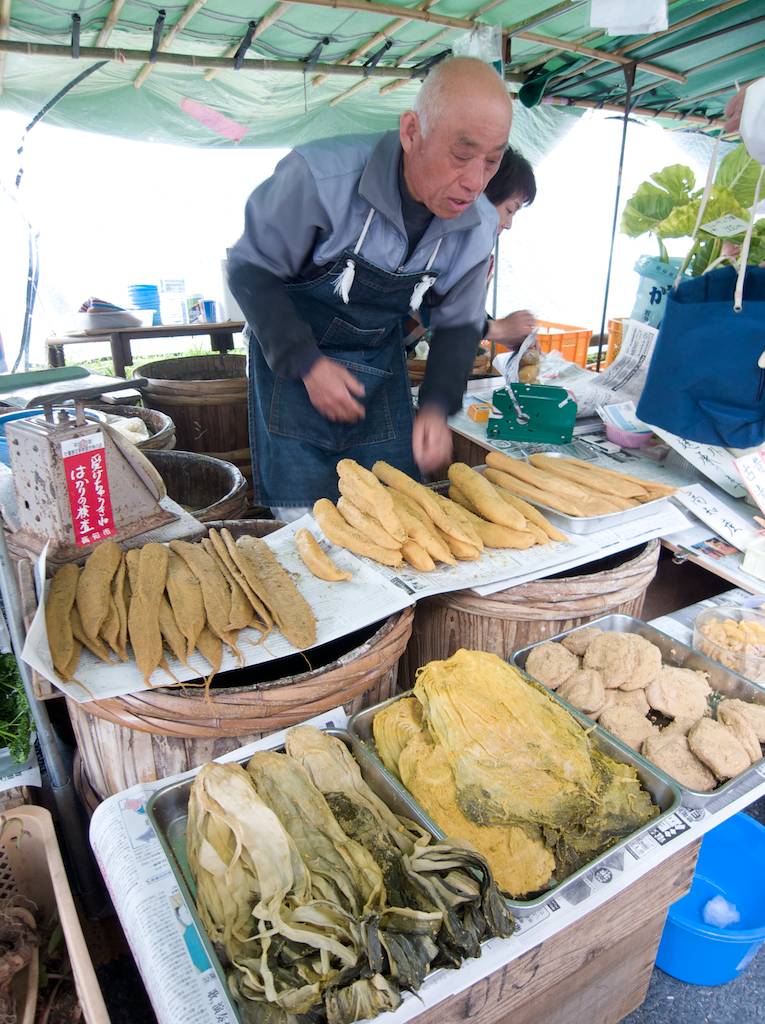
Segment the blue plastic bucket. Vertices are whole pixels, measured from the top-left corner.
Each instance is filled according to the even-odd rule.
[[[765,860],[765,827],[746,814],[738,813],[709,832],[703,840],[692,887],[688,894],[670,907],[656,961],[656,966],[673,977],[692,984],[714,986],[729,982],[746,969],[765,940],[765,882],[762,877]],[[741,916],[740,921],[723,929],[703,922],[703,910],[708,901],[719,894],[734,905]]]

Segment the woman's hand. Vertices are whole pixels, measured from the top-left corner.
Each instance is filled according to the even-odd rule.
[[[506,317],[489,321],[487,334],[489,340],[504,343],[520,343],[536,328],[536,320],[533,314],[527,310],[519,310]]]

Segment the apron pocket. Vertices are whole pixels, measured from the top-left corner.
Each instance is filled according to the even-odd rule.
[[[311,403],[303,381],[275,378],[269,413],[268,427],[270,434],[304,441],[328,451],[341,452],[357,446],[369,445],[392,440],[397,436],[391,409],[389,387],[395,376],[393,372],[355,362],[336,360],[364,385],[365,394],[362,400],[366,410],[366,418],[352,423],[339,423],[328,420],[317,411]]]
[[[319,349],[332,349],[349,353],[358,353],[379,347],[385,339],[387,332],[385,328],[371,329],[364,329],[358,328],[339,317],[334,317],[319,341]]]

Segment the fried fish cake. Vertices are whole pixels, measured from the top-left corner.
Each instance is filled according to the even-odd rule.
[[[603,631],[596,627],[583,627],[565,637],[561,642],[566,649],[578,657],[583,657],[590,644],[596,637],[601,635]]]
[[[724,726],[730,730],[743,746],[750,758],[751,763],[754,764],[762,758],[762,751],[760,742],[749,722],[741,712],[739,708],[730,706],[731,702],[723,702],[718,708],[718,719]]]
[[[605,691],[600,674],[594,670],[586,669],[576,669],[557,690],[558,694],[572,705],[586,714],[597,713],[602,709],[605,703]]]
[[[711,771],[698,759],[689,746],[687,737],[679,732],[670,733],[666,730],[658,734],[647,738],[642,745],[641,754],[685,787],[700,792],[710,792],[716,788],[717,782]]]
[[[658,730],[636,707],[627,706],[613,706],[603,711],[599,719],[599,724],[637,751],[639,751],[644,741],[654,735],[658,735]]]
[[[534,648],[529,654],[525,668],[529,674],[551,689],[555,690],[571,676],[579,667],[579,662],[578,658],[557,642],[547,641]]]
[[[691,729],[688,734],[688,744],[692,752],[721,780],[732,778],[744,771],[750,766],[751,760],[746,750],[733,733],[720,722],[707,718],[701,718]]]
[[[619,689],[607,691],[612,694],[614,706],[625,706],[632,707],[639,711],[643,716],[647,715],[650,710],[650,706],[645,696],[644,690],[642,689],[626,690]]]
[[[752,728],[760,743],[765,743],[765,705],[745,701],[738,699],[730,699],[719,702],[718,710],[718,717],[721,717],[720,712],[725,708],[735,708],[746,720]]]
[[[640,635],[632,633],[601,633],[588,642],[584,656],[584,667],[599,670],[603,675],[606,688],[620,688],[626,690],[642,689],[656,678],[662,667],[660,650]]]
[[[659,648],[644,638],[636,634],[625,634],[631,641],[635,656],[635,664],[630,678],[621,684],[620,688],[625,691],[643,689],[653,681],[659,674],[662,668],[662,657]]]
[[[705,675],[693,670],[668,666],[664,666],[656,679],[646,687],[645,694],[650,706],[671,718],[701,718],[708,710],[707,698],[711,691]]]

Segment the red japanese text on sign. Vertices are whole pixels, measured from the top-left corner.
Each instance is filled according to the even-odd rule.
[[[116,535],[111,503],[102,434],[97,434],[71,442],[63,449],[65,470],[75,541],[78,546],[85,546]]]

